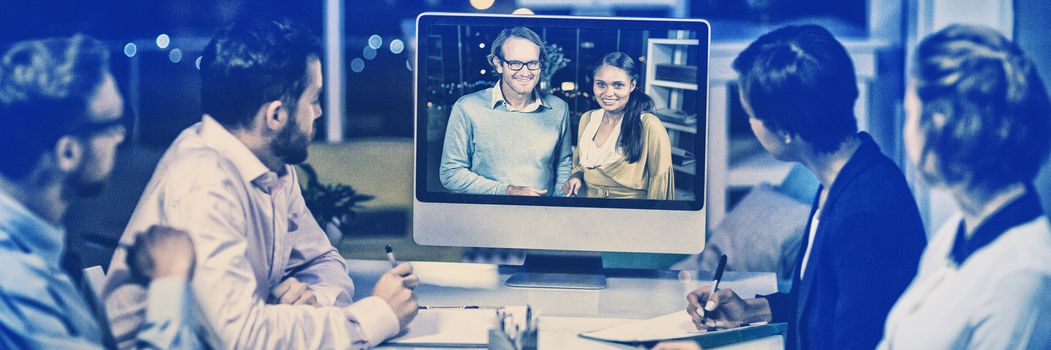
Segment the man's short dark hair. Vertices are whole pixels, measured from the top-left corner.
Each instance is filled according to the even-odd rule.
[[[739,73],[741,90],[752,109],[754,116],[772,130],[800,136],[820,152],[833,152],[848,138],[856,134],[858,128],[853,106],[859,94],[853,64],[845,48],[824,28],[815,25],[785,26],[763,35],[747,47],[733,62],[733,68]]]
[[[1026,57],[1019,47],[994,30],[978,26],[952,25],[924,39],[918,47],[913,73],[917,95],[922,102],[920,129],[925,137],[922,164],[930,154],[934,154],[938,171],[934,179],[947,183],[998,187],[1012,183],[1032,181],[1049,152],[1051,129],[1051,109],[1045,87],[1032,61]]]
[[[543,62],[544,44],[542,40],[538,34],[532,30],[526,27],[519,26],[517,27],[503,29],[494,40],[490,48],[490,53],[487,57],[489,65],[493,65],[493,59],[496,58],[503,60],[504,55],[503,50],[503,45],[509,38],[518,38],[527,40],[533,43],[539,47],[541,56],[540,57],[543,65],[547,62]]]
[[[89,120],[88,109],[91,100],[108,72],[109,53],[99,41],[83,35],[16,42],[0,57],[0,174],[12,179],[21,179],[28,175],[42,156],[51,150],[60,137],[70,133],[75,126]]]
[[[219,31],[206,47],[201,61],[202,111],[229,128],[249,127],[258,109],[269,101],[279,100],[292,107],[306,88],[308,74],[307,63],[309,57],[320,57],[320,45],[307,28],[284,20],[270,20],[250,19],[235,23]]]

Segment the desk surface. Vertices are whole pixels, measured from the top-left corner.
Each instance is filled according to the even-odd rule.
[[[608,288],[601,290],[577,290],[514,288],[503,285],[507,278],[519,270],[520,266],[502,266],[483,264],[412,262],[422,283],[416,288],[419,305],[477,305],[481,306],[530,305],[544,317],[551,317],[550,325],[541,320],[540,349],[575,347],[565,342],[577,342],[587,348],[622,348],[612,344],[591,341],[577,338],[576,333],[610,326],[627,319],[644,319],[686,309],[685,294],[699,287],[711,283],[712,273],[700,271],[668,271],[607,269]],[[772,273],[728,272],[720,283],[720,288],[731,288],[744,298],[777,291],[776,275]],[[390,266],[387,261],[371,260],[347,260],[348,270],[356,285],[355,300],[371,295],[371,287]]]

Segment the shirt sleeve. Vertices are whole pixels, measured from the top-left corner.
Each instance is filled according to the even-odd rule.
[[[203,346],[197,343],[195,333],[196,325],[193,313],[194,297],[186,280],[176,277],[154,279],[151,283],[148,290],[146,316],[145,321],[137,336],[136,343],[136,348],[143,349],[198,349]]]
[[[0,242],[0,266],[5,266],[0,276],[0,349],[69,349],[73,350],[96,349],[103,349],[102,345],[96,340],[71,335],[66,331],[68,322],[76,322],[70,317],[71,312],[67,307],[39,296],[50,292],[44,278],[32,273],[13,257],[24,254],[17,246],[3,244],[8,242]],[[0,238],[6,234],[0,230]]]
[[[792,308],[793,303],[791,299],[793,295],[786,293],[779,293],[781,292],[767,295],[756,296],[766,299],[769,305],[771,313],[771,323],[784,322],[788,322]]]
[[[287,264],[284,278],[294,277],[299,281],[309,285],[310,290],[314,292],[320,304],[324,306],[345,306],[351,304],[354,291],[354,285],[347,272],[345,261],[336,248],[331,245],[326,234],[306,206],[294,168],[288,167],[293,175],[289,191],[291,196],[289,212],[290,230],[294,224],[296,230],[290,234],[291,255]]]
[[[167,192],[165,207],[165,221],[181,223],[193,239],[198,260],[192,285],[197,295],[205,296],[198,300],[202,310],[210,321],[212,328],[224,344],[232,348],[267,349],[365,348],[378,345],[375,341],[364,336],[368,325],[346,315],[345,308],[298,305],[269,305],[256,294],[258,284],[246,254],[248,241],[244,238],[246,225],[241,203],[231,182],[226,181],[219,184]],[[386,335],[392,332],[375,331],[373,333]]]
[[[562,197],[566,195],[562,190],[561,185],[568,180],[573,170],[573,156],[571,140],[571,126],[568,107],[565,109],[562,120],[560,131],[560,139],[555,150],[556,158],[555,170],[556,168],[556,178],[553,188],[553,192],[555,196]]]
[[[454,104],[451,110],[443,147],[439,173],[441,182],[446,189],[452,192],[458,193],[502,195],[507,193],[508,184],[486,178],[470,170],[473,152],[472,140],[473,134],[472,125],[462,106],[462,100]]]
[[[979,313],[976,323],[976,327],[968,345],[969,349],[1046,349],[1051,347],[1051,329],[1048,325],[1051,320],[1051,277],[1037,272],[1022,272],[1008,275],[999,281],[991,281],[990,288],[974,305]]]
[[[645,134],[647,167],[646,171],[648,175],[647,184],[647,199],[660,199],[669,200],[674,199],[674,175],[673,164],[671,160],[671,147],[668,134],[663,125],[654,117],[650,117],[645,129]]]

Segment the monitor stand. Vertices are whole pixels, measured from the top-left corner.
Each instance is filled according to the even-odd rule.
[[[606,277],[603,268],[601,253],[532,252],[527,254],[521,270],[510,277],[505,283],[509,287],[531,288],[575,289],[594,290],[605,289],[607,285]]]

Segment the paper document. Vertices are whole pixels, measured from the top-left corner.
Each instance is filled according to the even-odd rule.
[[[459,346],[482,347],[488,345],[488,330],[494,327],[496,323],[496,309],[432,309],[430,310],[420,310],[416,317],[401,334],[394,338],[389,339],[385,344],[394,344],[423,346],[454,347]]]
[[[618,342],[646,342],[687,338],[699,335],[707,331],[697,330],[690,317],[684,309],[665,315],[649,319],[630,322],[617,326],[594,331],[581,333],[581,336],[594,339]]]
[[[765,324],[713,331],[699,330],[695,327],[690,316],[683,310],[649,319],[629,322],[617,326],[589,332],[579,333],[581,337],[599,340],[626,343],[641,343],[700,337],[707,338],[721,344],[740,341],[783,333],[786,328],[783,324],[767,325]]]

